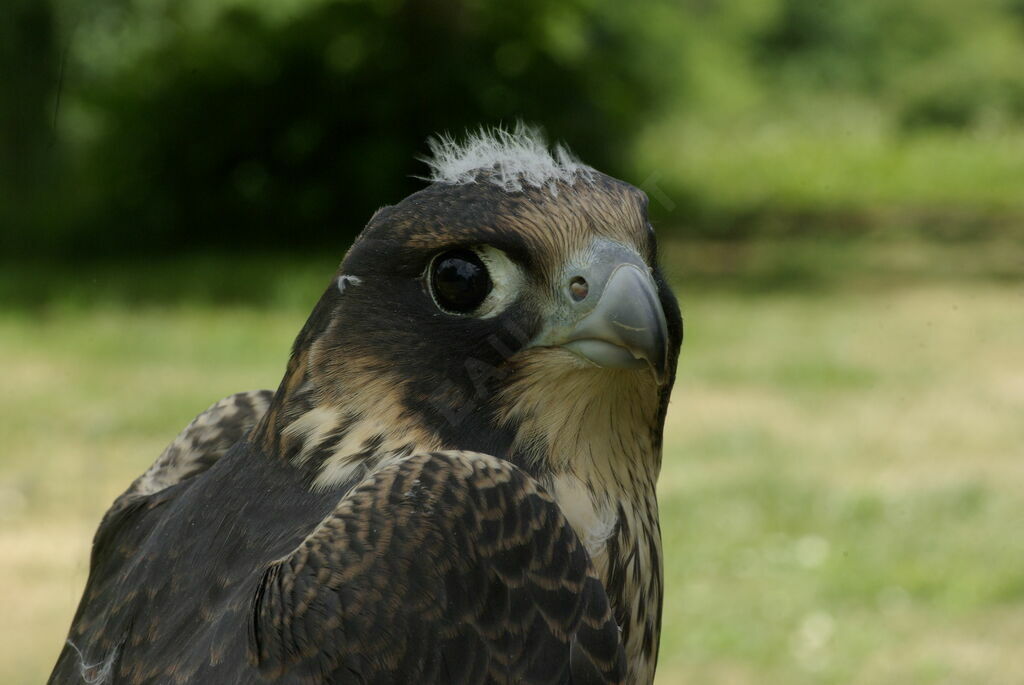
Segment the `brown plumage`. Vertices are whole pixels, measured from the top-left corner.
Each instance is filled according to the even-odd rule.
[[[200,415],[110,509],[96,534],[88,584],[50,682],[159,683],[650,683],[655,672],[662,597],[661,554],[655,486],[660,465],[661,433],[682,330],[676,303],[657,268],[655,243],[641,192],[562,156],[551,157],[528,131],[477,137],[464,147],[443,147],[430,187],[376,214],[347,255],[297,339],[279,390],[233,395]]]

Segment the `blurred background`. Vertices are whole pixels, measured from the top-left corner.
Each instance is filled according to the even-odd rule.
[[[489,3],[467,0],[5,0],[0,10],[0,587],[0,683],[42,683],[61,646],[87,572],[90,537],[104,509],[194,415],[229,392],[278,384],[290,343],[349,243],[374,210],[421,187],[428,135],[523,119],[536,123],[586,161],[646,189],[687,326],[660,483],[667,590],[659,683],[1024,683],[1024,38],[1023,0],[676,0]]]

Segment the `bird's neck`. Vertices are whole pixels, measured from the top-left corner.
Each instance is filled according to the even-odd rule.
[[[295,342],[285,374],[267,412],[253,433],[266,455],[275,455],[302,470],[313,489],[324,490],[358,479],[374,467],[386,461],[442,447],[441,441],[407,405],[401,379],[396,377],[393,369],[378,359],[337,349],[331,341],[331,328],[340,324],[331,312],[336,303],[337,291],[331,286],[320,300]]]
[[[331,487],[372,468],[381,459],[401,458],[418,451],[453,449],[485,452],[514,462],[549,487],[563,490],[578,483],[602,503],[641,502],[653,496],[660,465],[660,396],[652,376],[644,372],[607,370],[566,364],[564,355],[549,354],[542,348],[512,357],[486,393],[445,392],[424,399],[411,392],[407,379],[397,377],[394,369],[374,358],[336,352],[320,342],[326,337],[313,330],[300,334],[285,376],[256,434],[265,444],[265,450],[309,471],[314,486]]]
[[[264,421],[263,439],[269,446],[268,453],[278,455],[306,472],[314,490],[325,490],[360,480],[377,467],[419,452],[444,448],[438,435],[427,427],[404,403],[400,387],[390,379],[390,374],[352,373],[348,382],[324,384],[307,374],[299,381],[291,383],[292,389],[284,392],[280,389]]]

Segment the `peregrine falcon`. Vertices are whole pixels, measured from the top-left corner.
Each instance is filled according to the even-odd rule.
[[[87,584],[50,682],[103,684],[384,683],[652,683],[657,662],[663,589],[656,483],[660,469],[663,426],[682,335],[680,311],[661,271],[645,193],[581,163],[561,146],[550,148],[536,131],[521,127],[433,140],[429,185],[398,203],[378,210],[350,248],[297,337],[279,389],[232,395],[198,416],[108,510],[95,535]]]

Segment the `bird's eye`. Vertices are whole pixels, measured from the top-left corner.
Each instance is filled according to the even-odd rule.
[[[430,283],[437,304],[443,309],[451,313],[468,314],[478,308],[491,291],[493,286],[487,267],[475,252],[465,249],[457,249],[442,253],[434,259],[431,266]]]

